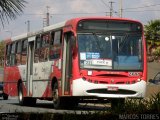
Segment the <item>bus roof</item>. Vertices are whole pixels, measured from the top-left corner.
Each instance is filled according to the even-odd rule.
[[[22,34],[17,36],[12,37],[11,40],[14,41],[20,39],[28,38],[27,37],[27,33]]]
[[[61,28],[65,26],[66,21],[65,21],[63,22],[62,22],[55,24],[45,27],[38,31],[26,33],[24,33],[20,35],[12,37],[11,40],[14,41],[27,38],[28,37],[34,36],[40,33],[42,33],[50,31],[56,29]]]
[[[97,17],[80,17],[71,19],[67,21],[67,23],[72,22],[73,23],[78,22],[82,20],[113,20],[126,21],[136,22],[140,23],[142,22],[132,19],[127,18],[113,17],[105,16],[101,17],[99,16]]]
[[[44,33],[45,32],[59,28],[61,28],[65,26],[66,21],[59,23],[48,26],[43,28]]]
[[[63,28],[65,26],[69,25],[73,25],[72,28],[73,26],[75,30],[76,28],[76,26],[75,26],[79,21],[84,20],[93,20],[91,19],[96,20],[119,20],[126,21],[137,22],[142,23],[136,20],[126,18],[110,17],[106,16],[100,17],[101,16],[96,17],[96,16],[94,17],[81,17],[75,18],[62,22],[58,23],[45,27],[38,31],[26,33],[16,36],[11,38],[12,41],[14,41],[27,38],[28,37],[34,36],[38,34],[47,32],[53,30],[60,29],[58,28]]]

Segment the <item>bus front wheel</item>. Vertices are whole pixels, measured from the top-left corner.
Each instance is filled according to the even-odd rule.
[[[125,98],[114,98],[116,99],[111,99],[111,108],[112,110],[119,109],[123,110],[125,105]]]

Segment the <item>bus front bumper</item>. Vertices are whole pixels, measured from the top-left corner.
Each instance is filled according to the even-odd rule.
[[[143,80],[140,81],[134,84],[99,84],[91,83],[87,81],[85,81],[81,78],[79,79],[73,80],[72,88],[72,92],[73,96],[92,96],[96,97],[111,98],[141,98],[145,97],[146,87],[146,82]]]

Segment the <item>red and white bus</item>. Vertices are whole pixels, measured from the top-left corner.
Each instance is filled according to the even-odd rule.
[[[46,27],[41,30],[36,32],[32,32],[13,37],[11,39],[6,46],[4,73],[4,92],[11,96],[17,96],[21,105],[28,104],[35,104],[37,99],[53,100],[54,107],[58,108],[64,105],[76,105],[81,100],[89,99],[100,100],[105,99],[112,100],[110,102],[116,104],[112,101],[122,100],[122,101],[126,98],[142,98],[145,96],[147,77],[146,46],[143,30],[143,26],[140,22],[133,20],[121,18],[99,17],[85,17],[81,18],[76,18],[60,23]]]

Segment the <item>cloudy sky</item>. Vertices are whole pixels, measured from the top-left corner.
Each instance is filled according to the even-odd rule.
[[[119,15],[120,1],[122,1],[122,10],[123,8],[122,16],[126,18],[128,18],[135,19],[141,21],[145,25],[148,21],[156,19],[160,19],[160,13],[159,15],[160,9],[160,0],[25,0],[29,2],[27,3],[23,13],[20,17],[19,15],[16,20],[13,20],[8,23],[6,23],[4,29],[0,23],[0,40],[7,38],[13,36],[11,37],[27,32],[27,26],[26,21],[30,20],[30,31],[35,31],[41,29],[45,25],[45,21],[47,9],[47,5],[49,8],[48,10],[50,14],[50,24],[52,24],[64,21],[71,18],[82,16],[101,16],[110,15],[110,1],[114,2],[113,3],[113,15],[114,17],[118,17]]]

